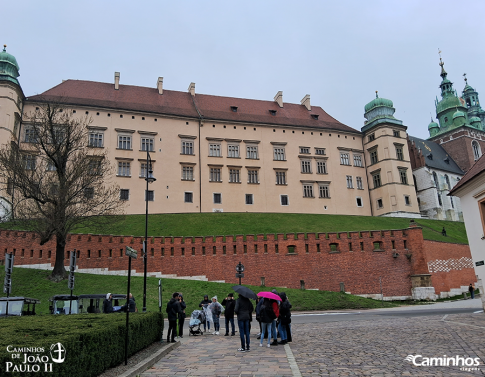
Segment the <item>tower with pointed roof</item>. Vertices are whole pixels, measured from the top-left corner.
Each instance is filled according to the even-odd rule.
[[[366,120],[362,128],[363,136],[363,147],[365,155],[372,212],[374,216],[411,217],[420,217],[419,209],[412,179],[412,174],[407,142],[407,128],[402,121],[394,117],[395,110],[392,101],[384,98],[380,98],[376,91],[376,98],[364,107]]]

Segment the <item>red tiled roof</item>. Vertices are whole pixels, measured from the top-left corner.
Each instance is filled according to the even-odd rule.
[[[309,112],[304,105],[285,103],[281,109],[275,101],[266,101],[197,94],[192,98],[190,93],[167,90],[163,90],[163,94],[159,96],[157,88],[152,88],[124,85],[120,85],[118,90],[114,90],[114,84],[78,80],[67,80],[39,95],[29,97],[28,101],[56,100],[64,104],[108,108],[116,110],[137,111],[168,115],[199,117],[198,110],[204,119],[217,121],[258,123],[263,124],[307,127],[352,132],[360,132],[339,122],[326,113],[321,107],[315,106]],[[276,111],[276,115],[271,115],[270,110]],[[232,110],[233,106],[237,107],[237,113]],[[318,119],[313,119],[312,115],[318,115]]]
[[[459,189],[464,186],[469,182],[482,173],[485,172],[485,154],[483,154],[466,173],[462,178],[453,188],[449,193],[448,195],[454,195],[455,192]]]

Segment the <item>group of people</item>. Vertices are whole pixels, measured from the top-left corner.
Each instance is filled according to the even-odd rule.
[[[131,292],[129,295],[129,298],[128,303],[116,309],[113,306],[113,297],[112,293],[107,293],[105,300],[103,302],[103,313],[112,313],[120,311],[124,311],[135,312],[137,311],[135,300]]]
[[[214,327],[212,334],[219,335],[220,325],[220,316],[224,311],[225,317],[225,336],[234,336],[236,332],[235,327],[235,316],[237,316],[237,323],[240,336],[241,346],[237,351],[244,352],[250,351],[250,333],[253,317],[252,313],[256,310],[256,319],[259,324],[260,331],[258,335],[261,348],[266,335],[268,339],[267,346],[285,344],[291,340],[291,305],[285,293],[273,290],[273,293],[279,296],[282,301],[265,298],[258,298],[255,310],[252,301],[241,294],[236,301],[232,292],[220,304],[216,295],[210,300],[207,294],[198,306],[205,312],[206,321],[203,323],[204,331],[210,331],[211,321]],[[183,328],[186,305],[181,295],[177,291],[167,305],[166,311],[168,315],[169,327],[167,338],[167,342],[175,342],[175,337],[177,333],[177,319],[179,320],[178,331],[178,336],[183,337]],[[278,332],[281,340],[277,342]]]

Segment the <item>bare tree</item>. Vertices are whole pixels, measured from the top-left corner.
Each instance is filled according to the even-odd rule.
[[[15,192],[12,208],[13,219],[39,235],[41,245],[56,237],[56,254],[55,265],[51,276],[52,280],[59,281],[67,277],[64,265],[65,248],[68,233],[78,227],[114,220],[109,216],[123,213],[123,203],[120,199],[119,189],[112,181],[114,170],[107,157],[107,151],[102,148],[92,148],[89,144],[89,128],[91,118],[74,116],[73,111],[57,102],[46,101],[39,104],[36,111],[28,115],[23,124],[25,135],[21,142],[4,145],[0,150],[0,175],[3,181],[8,183],[9,189]]]

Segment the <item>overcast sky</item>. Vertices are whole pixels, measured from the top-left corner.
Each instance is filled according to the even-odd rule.
[[[195,82],[197,93],[264,100],[272,100],[279,90],[283,91],[283,102],[299,103],[306,94],[310,94],[312,105],[321,106],[327,113],[348,126],[359,129],[363,126],[363,107],[375,97],[375,91],[379,90],[379,96],[392,100],[396,109],[395,117],[403,121],[411,135],[427,139],[431,114],[435,118],[435,98],[439,95],[440,73],[438,49],[441,49],[448,77],[460,95],[464,86],[463,73],[467,73],[469,84],[477,90],[485,102],[485,51],[483,47],[485,34],[485,1],[399,1],[395,0],[315,1],[137,1],[87,1],[50,0],[46,1],[11,1],[2,3],[1,44],[7,44],[7,51],[16,57],[20,67],[20,82],[26,96],[39,94],[67,79],[113,82],[115,70],[121,73],[121,84],[155,87],[158,76],[164,77],[164,89],[186,91],[190,82]]]

